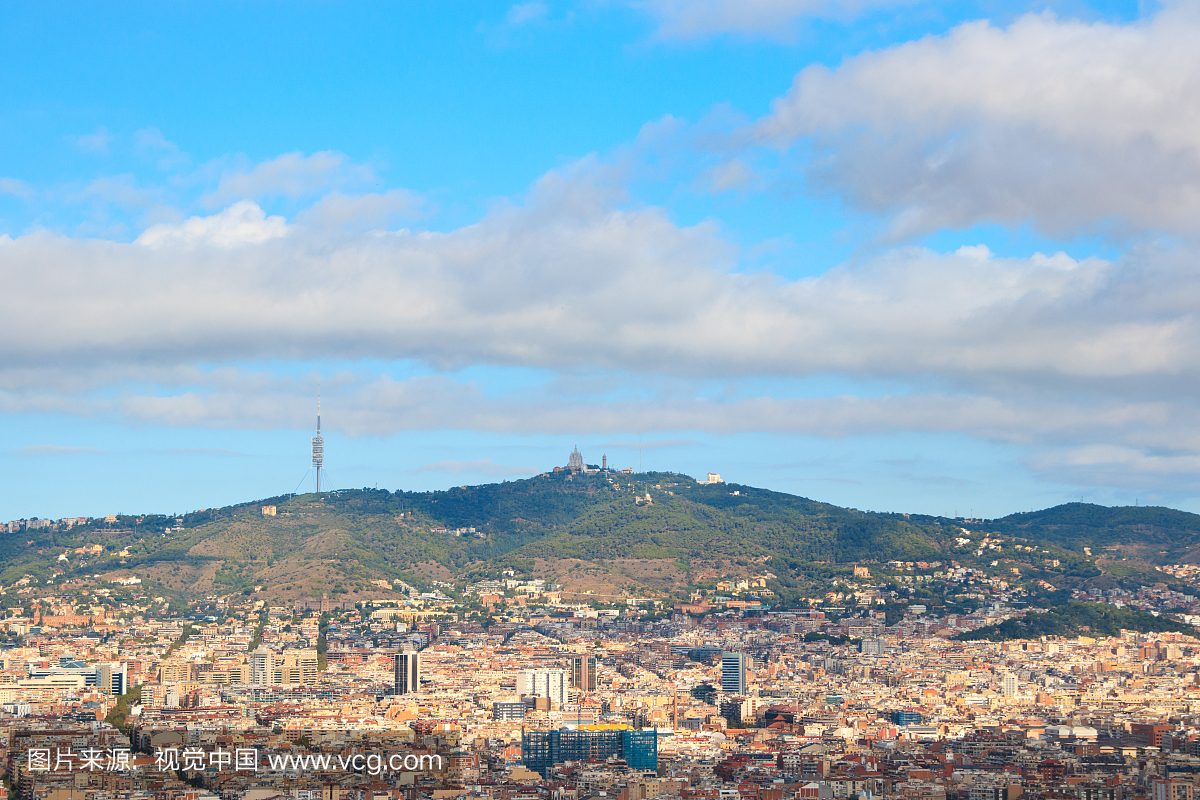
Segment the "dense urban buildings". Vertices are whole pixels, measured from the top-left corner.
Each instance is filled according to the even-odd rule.
[[[693,565],[695,582],[675,595],[596,594],[589,579],[570,589],[516,561],[455,578],[436,572],[375,580],[370,598],[273,599],[268,586],[211,594],[182,604],[161,594],[135,569],[20,576],[0,589],[0,733],[10,793],[24,800],[783,800],[866,798],[901,800],[1198,800],[1200,774],[1200,570],[1187,564],[1164,565],[1142,584],[1081,580],[1069,591],[1021,577],[1030,556],[1048,564],[1061,558],[1011,538],[975,534],[957,524],[950,540],[963,559],[869,562],[819,567],[836,575],[818,595],[784,603],[766,561],[727,564],[724,573]],[[257,504],[247,518],[286,520],[298,509],[285,503],[266,518]],[[449,540],[479,533],[462,523],[435,532]],[[580,470],[560,478],[577,484],[596,475],[579,457]],[[623,502],[653,514],[640,486]],[[61,555],[85,560],[97,552],[86,542]],[[715,475],[704,490],[734,494]],[[677,484],[654,489],[669,499]],[[1009,549],[1027,561],[1002,560]]]
[[[746,612],[741,606],[692,614],[666,608],[627,606],[618,612],[518,591],[489,616],[468,611],[471,597],[405,601],[337,609],[277,606],[245,596],[213,597],[186,615],[172,615],[138,587],[93,581],[41,595],[46,603],[68,603],[67,596],[119,597],[100,618],[7,615],[0,720],[8,745],[11,791],[28,800],[63,800],[82,787],[90,800],[117,800],[145,790],[168,800],[198,800],[195,787],[219,797],[260,799],[267,786],[301,800],[304,792],[366,792],[373,797],[539,797],[548,790],[583,797],[782,800],[837,797],[1081,800],[1187,798],[1200,788],[1200,640],[1183,633],[1125,633],[1004,641],[955,641],[953,637],[1020,614],[999,599],[969,614],[934,617],[918,609],[889,621],[873,604]],[[91,746],[107,755],[129,750],[131,771],[44,768],[43,753],[87,750]],[[359,752],[392,759],[397,770],[309,769],[292,757],[334,758]],[[156,769],[172,749],[203,759],[204,769]],[[223,769],[225,754],[241,750],[267,765],[256,771]],[[1162,604],[1192,602],[1160,591]]]

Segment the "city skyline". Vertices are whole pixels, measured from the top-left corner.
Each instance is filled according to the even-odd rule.
[[[1200,234],[1200,0],[542,0],[36,3],[12,0],[0,26],[0,699],[1,800],[1200,800]]]

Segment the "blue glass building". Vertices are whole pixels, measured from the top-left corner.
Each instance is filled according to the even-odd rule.
[[[613,756],[623,759],[631,769],[657,771],[657,730],[575,730],[563,728],[549,731],[522,731],[522,764],[546,778],[550,768],[555,764],[571,761],[605,760]]]

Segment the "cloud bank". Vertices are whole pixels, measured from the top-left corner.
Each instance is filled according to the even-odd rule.
[[[955,434],[1023,447],[1032,470],[1059,482],[1200,490],[1200,410],[1194,401],[1200,366],[1200,84],[1200,10],[1180,3],[1129,25],[1026,15],[1005,26],[973,21],[938,35],[802,70],[768,115],[717,134],[670,119],[650,125],[610,165],[592,156],[541,177],[521,202],[499,202],[472,224],[436,230],[426,198],[405,189],[379,190],[376,169],[337,152],[287,153],[255,165],[242,157],[216,158],[164,187],[145,186],[131,175],[105,176],[75,189],[70,203],[108,203],[148,215],[134,241],[42,231],[0,237],[0,411],[53,412],[142,424],[220,428],[307,427],[315,375],[295,376],[296,363],[351,365],[320,378],[339,431],[357,437],[449,428],[508,434],[587,434],[629,448],[643,431],[656,439],[640,447],[688,445],[685,436],[769,433],[834,438],[902,433]],[[763,164],[778,156],[774,175],[834,197],[888,231],[891,245],[804,280],[745,270],[745,252],[713,221],[688,226],[624,195],[641,146],[669,151],[683,138],[705,154],[661,159],[661,172],[693,168],[696,193],[757,192],[770,183]],[[645,0],[663,38],[692,40],[720,34],[789,37],[804,17],[862,14],[870,4],[799,0]],[[1117,246],[1110,258],[1074,258],[1050,248],[1018,257],[999,257],[980,244],[942,252],[910,245],[916,236],[979,225],[1028,226],[1054,238],[1100,233]],[[144,159],[169,172],[192,160],[152,127],[132,137]],[[455,373],[471,368],[556,376],[536,385],[486,385]],[[533,470],[487,462],[442,461],[423,470],[503,476]],[[27,200],[44,193],[15,178],[3,178],[0,192]],[[544,4],[513,5],[510,24],[536,22]],[[188,212],[167,208],[185,185],[197,196]],[[394,364],[417,365],[418,378],[389,375]],[[824,380],[852,388],[843,393],[805,389]]]
[[[894,235],[901,237],[984,222],[1032,226],[1053,236],[1107,229],[1119,234],[1149,230],[1195,235],[1200,207],[1200,142],[1195,133],[1200,122],[1200,54],[1194,44],[1200,33],[1200,8],[1183,2],[1133,24],[1086,23],[1045,14],[1023,16],[1005,28],[981,20],[961,25],[944,36],[933,36],[853,57],[835,69],[817,65],[805,68],[752,133],[758,142],[784,148],[803,143],[814,154],[802,167],[813,186],[843,197],[859,210],[891,216]]]
[[[797,36],[799,22],[812,18],[848,20],[874,8],[907,4],[906,0],[638,0],[632,4],[658,22],[657,36],[665,40],[696,40],[725,35],[789,42]]]
[[[818,277],[795,281],[736,272],[737,253],[709,224],[680,228],[657,209],[622,210],[589,200],[586,185],[536,192],[527,206],[496,209],[479,223],[449,232],[377,231],[331,239],[242,201],[212,216],[150,227],[133,244],[73,239],[45,232],[0,241],[0,276],[11,289],[0,298],[1,371],[131,364],[145,365],[280,359],[412,359],[442,370],[477,364],[562,369],[603,369],[709,378],[838,374],[879,377],[927,376],[969,386],[1018,381],[1079,387],[1132,379],[1190,393],[1200,361],[1200,279],[1192,249],[1142,249],[1115,261],[1038,254],[1022,259],[992,257],[985,247],[940,254],[921,248],[898,248],[857,267],[839,267]]]

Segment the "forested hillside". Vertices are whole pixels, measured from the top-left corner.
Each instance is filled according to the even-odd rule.
[[[686,596],[687,588],[729,574],[770,575],[770,588],[784,601],[822,590],[850,575],[854,564],[868,564],[878,580],[892,580],[915,564],[957,564],[1063,591],[1098,579],[1128,585],[1170,580],[1152,564],[1193,559],[1200,547],[1200,516],[1161,508],[1107,508],[1076,503],[990,521],[944,519],[918,515],[861,512],[787,494],[736,484],[702,484],[676,473],[555,473],[522,480],[433,491],[339,490],[323,495],[286,496],[172,517],[128,516],[67,528],[31,529],[0,537],[0,583],[8,586],[25,575],[43,581],[70,574],[136,573],[166,595],[180,598],[267,588],[282,598],[388,595],[396,579],[417,586],[495,576],[508,569],[562,583],[567,591],[649,592]],[[277,506],[277,516],[263,516],[263,505]],[[887,562],[906,562],[909,567],[886,567]]]
[[[1150,556],[1160,555],[1157,550],[1165,550],[1163,561],[1184,560],[1200,545],[1200,515],[1161,507],[1121,507],[1115,508],[1083,503],[1070,503],[1039,511],[1015,514],[995,521],[991,526],[999,532],[1010,535],[1032,537],[1074,549],[1111,547],[1155,551],[1140,554]]]

